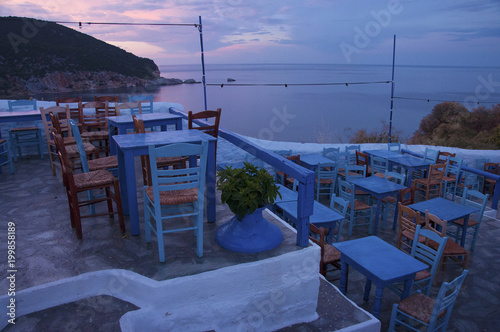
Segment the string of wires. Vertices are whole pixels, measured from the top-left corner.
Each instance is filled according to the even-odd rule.
[[[376,84],[385,84],[392,83],[392,81],[376,81],[374,82],[345,82],[339,83],[341,82],[331,83],[207,83],[206,86],[220,86],[221,88],[225,86],[282,86],[286,87],[291,86],[324,86],[343,85],[347,86],[352,85]]]
[[[449,100],[437,99],[417,98],[407,97],[400,97],[394,96],[393,99],[411,100],[431,102],[446,102],[451,100],[447,99]],[[492,101],[475,101],[471,103],[480,104],[500,104],[500,102]]]

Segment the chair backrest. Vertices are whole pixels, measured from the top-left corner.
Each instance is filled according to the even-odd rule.
[[[150,164],[148,156],[142,155],[141,158],[141,163],[143,175],[143,182],[144,186],[146,186],[151,185],[152,181],[152,176],[150,170],[151,167]],[[137,120],[136,115],[132,115],[135,131],[136,134],[141,134],[146,133],[144,123],[142,119],[138,119]]]
[[[133,102],[127,102],[119,104],[115,104],[115,108],[117,113],[117,115],[121,115],[122,111],[126,109],[130,109],[130,113],[131,115],[138,114],[142,114],[142,107],[140,102],[136,101],[131,101]],[[137,112],[134,110],[137,109]]]
[[[421,220],[421,216],[419,212],[414,210],[407,206],[403,205],[399,201],[398,206],[398,239],[397,248],[402,249],[403,244],[407,249],[411,249],[411,246],[401,241],[403,234],[405,233],[409,235],[411,239],[413,239],[417,226],[422,224]]]
[[[443,163],[445,164],[431,164],[429,167],[428,175],[427,179],[427,183],[440,182],[442,182],[443,178],[445,174],[447,163]]]
[[[69,107],[67,104],[65,107],[57,106],[53,106],[48,108],[40,107],[40,111],[45,132],[47,141],[49,144],[54,142],[52,135],[53,125],[52,121],[50,117],[50,113],[57,114],[58,116],[60,127],[60,131],[58,128],[58,132],[67,132],[68,137],[72,137],[71,129],[67,120],[70,119],[70,114]]]
[[[189,111],[188,116],[188,129],[197,129],[203,131],[208,134],[214,137],[218,137],[218,133],[221,114],[221,108],[219,108],[215,111],[208,110],[196,113]],[[212,118],[215,120],[213,125],[194,127],[193,124],[193,120],[200,119],[207,119]]]
[[[353,165],[346,165],[345,170],[345,177],[347,181],[357,178],[365,178],[366,176],[366,172],[367,166]]]
[[[129,95],[129,102],[139,102],[141,106],[140,108],[138,107],[131,108],[131,114],[153,113],[153,95]]]
[[[79,108],[82,101],[82,97],[74,97],[60,98],[56,97],[55,99],[56,103],[56,106],[69,106],[69,107],[71,118],[78,121],[79,119]]]
[[[367,166],[369,165],[369,161],[368,156],[366,153],[361,152],[357,150],[356,151],[356,164],[362,166]]]
[[[322,155],[322,156],[335,161],[335,155],[339,153],[340,152],[340,148],[336,147],[331,147],[327,148],[323,148]]]
[[[375,156],[371,156],[370,160],[371,164],[370,164],[372,171],[372,173],[378,173],[385,174],[386,170],[388,170],[388,163],[387,159],[381,157]]]
[[[385,175],[385,179],[390,180],[388,181],[394,182],[398,184],[404,185],[406,177],[406,175],[396,172],[386,170]]]
[[[65,145],[62,136],[54,131],[53,130],[51,134],[54,139],[54,141],[61,166],[63,178],[64,185],[69,189],[74,187],[73,168],[67,154]]]
[[[354,186],[350,183],[348,181],[340,180],[339,181],[338,185],[339,189],[339,197],[347,201],[353,207],[354,207],[355,197],[355,193]]]
[[[484,170],[484,164],[491,161],[487,158],[477,158],[479,159],[475,159],[474,164],[476,169]]]
[[[463,162],[463,159],[452,156],[448,156],[444,162],[446,163],[445,176],[455,175],[458,179],[459,172],[460,173]]]
[[[330,179],[334,182],[331,185],[331,192],[333,193],[336,184],[337,172],[336,163],[333,162],[329,163],[319,163],[316,168],[316,177],[318,182],[318,186],[317,187],[319,191],[321,179]]]
[[[425,217],[425,228],[432,230],[434,232],[441,237],[445,237],[446,235],[447,221],[445,221],[441,219],[435,215],[430,213],[426,209],[424,219]]]
[[[430,149],[431,148],[426,148],[424,154],[424,160],[434,164],[436,163],[438,158],[439,152],[438,150]]]
[[[87,158],[83,144],[83,141],[81,137],[79,128],[78,128],[77,124],[75,124],[74,120],[70,119],[69,122],[71,129],[78,151],[81,163],[83,173],[89,172],[89,168]]]
[[[105,103],[107,102],[107,112],[108,116],[118,116],[115,105],[119,103],[119,96],[117,95],[115,96],[94,96],[94,101],[97,101]],[[102,113],[106,110],[102,108],[96,108],[96,112],[98,113]],[[114,103],[112,104],[109,103]]]
[[[319,246],[321,250],[320,263],[320,269],[324,269],[323,268],[323,266],[325,259],[325,247],[326,243],[325,238],[327,234],[326,230],[322,227],[318,227],[311,223],[310,224],[310,234],[315,235],[317,235],[317,239],[315,236],[309,236],[310,240],[315,243]],[[325,273],[326,275],[326,271],[322,271],[320,270],[320,273]]]
[[[480,211],[470,216],[480,223],[481,223],[484,213],[487,204],[489,199],[489,194],[484,194],[476,190],[470,189],[465,186],[461,204],[464,205],[474,207]]]
[[[345,149],[346,154],[347,152],[348,163],[351,164],[356,164],[356,156],[355,151],[361,151],[359,143],[358,145],[354,145],[346,146]]]
[[[330,209],[331,209],[337,212],[345,217],[348,209],[349,201],[346,200],[334,194],[332,194],[330,201]]]
[[[499,163],[490,162],[486,162],[485,164],[484,162],[484,171],[490,173],[498,175],[500,170],[500,168]]]
[[[149,147],[149,153],[150,171],[152,179],[152,183],[154,203],[158,208],[160,205],[160,192],[164,192],[197,188],[198,202],[200,209],[203,209],[204,204],[206,175],[208,150],[208,141],[202,141],[201,144],[181,143],[171,144],[158,147],[151,145]],[[157,157],[178,157],[187,155],[198,155],[200,160],[199,165],[195,167],[172,169],[157,169]]]
[[[93,129],[103,130],[107,130],[108,124],[107,126],[108,106],[108,102],[91,101],[87,103],[79,103],[79,112],[80,116],[79,121],[83,126],[86,131],[90,131]],[[98,111],[99,108],[102,111]],[[87,111],[90,109],[92,111]]]
[[[436,162],[439,163],[443,163],[447,162],[449,156],[450,157],[456,157],[456,153],[452,153],[445,151],[439,151],[438,153],[438,157]]]
[[[415,185],[413,184],[409,187],[407,187],[399,190],[399,202],[403,205],[407,206],[408,205],[414,204],[415,200]]]
[[[18,100],[8,101],[8,105],[9,111],[26,110],[36,110],[37,108],[37,101],[38,100],[35,99],[31,100]]]
[[[420,225],[417,225],[410,255],[415,258],[429,265],[431,277],[430,282],[421,289],[426,289],[426,295],[429,295],[431,289],[432,281],[433,281],[443,254],[448,238],[440,236],[431,230],[425,229]],[[432,241],[438,244],[438,248],[434,249],[429,245],[431,240]]]
[[[433,330],[439,316],[441,319],[441,325],[445,328],[442,330],[446,330],[446,327],[451,315],[452,310],[458,296],[461,287],[463,283],[468,272],[468,270],[464,270],[461,275],[456,278],[450,282],[445,282],[442,284],[436,299],[432,312],[429,325],[429,330]],[[442,316],[445,311],[446,311],[445,317],[441,317]]]
[[[397,143],[388,143],[387,147],[388,149],[388,151],[396,152],[400,153],[401,151],[401,143],[399,142],[395,142]]]

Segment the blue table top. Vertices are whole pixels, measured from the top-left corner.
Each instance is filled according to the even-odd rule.
[[[321,155],[317,154],[311,154],[301,154],[300,157],[300,162],[305,164],[308,166],[312,167],[316,166],[320,163],[335,163],[334,161]]]
[[[478,212],[478,209],[473,207],[456,203],[441,197],[431,199],[407,206],[424,214],[427,209],[429,213],[433,214],[444,221],[450,221],[463,218],[473,213]]]
[[[393,157],[387,159],[390,161],[399,164],[403,166],[412,167],[428,167],[432,164],[431,163],[422,159],[423,158],[419,158],[409,155],[401,155]]]
[[[153,132],[142,134],[134,134],[114,135],[113,138],[118,146],[123,150],[132,149],[140,147],[145,147],[151,145],[161,145],[177,143],[192,143],[199,142],[203,140],[214,141],[218,139],[205,133],[205,132],[193,129],[194,130],[185,130],[169,131]]]
[[[392,151],[380,149],[381,150],[368,150],[364,151],[365,153],[379,157],[389,159],[387,158],[396,157],[402,156],[402,154]]]
[[[167,113],[149,113],[145,114],[138,114],[136,115],[137,119],[142,119],[145,123],[149,120],[175,119],[182,118],[180,115],[178,115]],[[108,121],[110,121],[117,124],[124,124],[133,123],[133,120],[131,115],[122,115],[118,116],[113,116],[107,117]]]
[[[348,180],[360,189],[365,189],[371,192],[379,194],[383,194],[398,191],[405,188],[405,186],[396,183],[376,176],[370,176],[370,177],[354,179]]]
[[[345,217],[333,210],[314,200],[313,213],[310,217],[309,221],[319,227],[322,227],[322,223],[329,223],[339,221]],[[297,205],[298,203],[296,199],[295,201],[290,201],[277,203],[276,205],[280,208],[284,210],[291,216],[296,219],[297,217]]]
[[[335,243],[333,244],[341,253],[360,266],[371,276],[367,276],[370,280],[374,276],[378,279],[387,283],[400,278],[428,268],[428,265],[410,256],[404,252],[375,236],[371,236],[348,241]]]

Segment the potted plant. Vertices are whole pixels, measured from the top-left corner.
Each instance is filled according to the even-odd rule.
[[[280,245],[283,240],[283,236],[280,228],[263,218],[262,212],[269,204],[273,204],[277,196],[281,196],[279,189],[271,175],[265,170],[245,162],[243,168],[236,168],[228,167],[218,172],[217,186],[221,193],[221,202],[227,204],[235,215],[231,220],[219,227],[216,233],[216,242],[222,247],[233,251],[249,253],[255,253],[273,249]]]

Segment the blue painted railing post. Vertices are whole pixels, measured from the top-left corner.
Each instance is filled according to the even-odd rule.
[[[307,175],[305,184],[299,186],[298,191],[297,219],[297,223],[296,227],[297,231],[297,246],[305,247],[308,246],[309,236],[309,216],[313,214],[314,194],[314,188],[315,174],[311,173]]]

